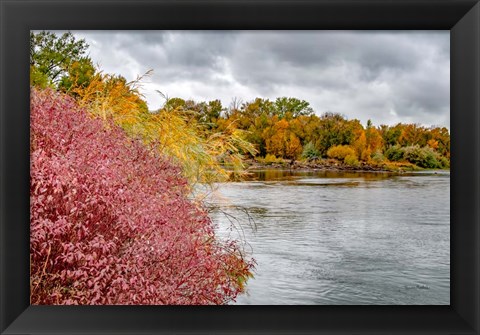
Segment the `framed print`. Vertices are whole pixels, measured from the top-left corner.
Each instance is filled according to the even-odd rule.
[[[1,334],[80,333],[391,333],[480,334],[479,248],[480,4],[474,0],[388,1],[131,1],[1,1],[1,213],[0,330]],[[218,182],[219,175],[237,181],[237,167],[247,162],[250,181],[219,186],[227,194],[243,194],[243,203],[221,203],[222,195],[207,199],[215,204],[208,209],[190,195],[201,185]],[[236,230],[247,241],[240,249],[241,238],[219,242],[215,235],[243,212],[257,234]],[[161,86],[149,72],[153,52],[164,61],[159,79],[184,77],[177,85]],[[138,93],[141,79],[130,79],[129,74],[152,76],[148,84],[156,98]],[[319,221],[319,214],[335,228],[313,230],[303,224]],[[327,193],[322,209],[311,191],[320,187]],[[318,83],[339,89],[319,93]],[[369,113],[348,114],[359,105]],[[386,95],[394,104],[375,104]],[[326,174],[320,178],[311,172],[317,169]],[[240,102],[232,92],[244,92]],[[358,179],[368,169],[370,179]],[[276,214],[273,202],[285,211]],[[351,98],[341,99],[340,90]]]

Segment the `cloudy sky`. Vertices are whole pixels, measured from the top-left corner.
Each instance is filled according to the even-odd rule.
[[[74,35],[87,41],[91,58],[104,72],[119,74],[131,80],[153,68],[153,74],[144,81],[143,90],[150,110],[158,109],[164,102],[156,90],[160,90],[168,96],[201,101],[220,99],[224,106],[229,106],[233,98],[250,101],[257,97],[273,99],[284,96],[308,100],[318,115],[328,111],[344,114],[349,119],[357,118],[364,124],[369,118],[376,124],[394,124],[398,122],[418,123],[427,126],[433,125],[450,127],[450,98],[450,52],[449,31],[405,31],[401,32],[383,31],[155,31],[72,31]]]

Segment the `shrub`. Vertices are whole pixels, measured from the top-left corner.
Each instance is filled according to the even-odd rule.
[[[361,156],[360,156],[362,161],[369,162],[371,161],[371,156],[372,154],[370,149],[368,148],[366,148],[366,149],[362,151]]]
[[[413,146],[410,146],[403,148],[405,160],[418,166],[424,168],[439,168],[443,167],[437,158],[438,156],[431,147],[425,147],[421,148],[418,144]]]
[[[385,151],[385,156],[388,160],[393,161],[400,161],[404,159],[404,151],[399,145],[395,145],[390,147]]]
[[[351,147],[347,145],[340,145],[336,146],[333,146],[329,148],[327,152],[327,156],[330,158],[334,158],[339,160],[343,160],[348,156],[350,155],[356,157],[356,155],[355,150]]]
[[[312,142],[310,142],[305,145],[305,146],[302,153],[302,158],[311,160],[314,159],[318,158],[320,155],[319,151],[317,150]]]
[[[264,159],[264,163],[267,164],[272,164],[277,163],[279,162],[279,158],[278,160],[275,155],[271,154],[267,154]]]
[[[189,200],[187,180],[181,176],[181,169],[163,156],[126,136],[122,130],[112,124],[106,129],[101,120],[91,118],[68,97],[49,90],[39,91],[32,89],[31,96],[30,244],[31,270],[31,304],[223,304],[235,299],[244,288],[244,282],[251,274],[253,260],[246,260],[235,241],[220,242],[216,239],[213,224],[202,206]]]
[[[439,156],[439,158],[438,159],[441,165],[441,168],[450,168],[450,162],[447,158],[443,156]]]
[[[405,162],[387,162],[384,164],[384,168],[391,171],[416,171],[420,169],[415,165],[411,163],[407,162],[403,161]]]
[[[385,152],[385,156],[391,161],[406,161],[416,165],[419,167],[432,169],[437,168],[449,168],[450,164],[448,159],[444,157],[432,148],[428,146],[423,147],[423,148],[418,145],[403,147],[397,145],[391,147]]]
[[[347,155],[344,160],[344,163],[350,166],[357,167],[359,164],[359,162],[356,156],[357,155]]]
[[[385,158],[381,151],[377,151],[371,156],[372,160],[376,163],[383,163],[385,160]]]

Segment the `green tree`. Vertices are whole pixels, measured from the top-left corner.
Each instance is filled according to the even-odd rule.
[[[218,127],[217,122],[221,115],[223,111],[225,111],[220,100],[216,99],[218,100],[213,100],[208,102],[208,104],[203,104],[202,108],[199,110],[198,119],[199,122],[209,129],[214,129]]]
[[[58,84],[58,88],[62,91],[69,93],[76,88],[80,87],[85,88],[89,85],[96,71],[91,59],[87,57],[83,57],[78,61],[73,62],[67,70],[67,74],[63,76]]]
[[[41,88],[45,88],[52,85],[50,84],[49,78],[36,67],[34,66],[30,66],[30,84]]]
[[[380,127],[380,131],[384,140],[385,145],[388,147],[393,146],[398,144],[398,141],[402,133],[402,131],[404,127],[405,126],[400,123],[398,123],[398,124],[394,126],[382,125]]]
[[[172,98],[167,98],[166,103],[165,101],[164,108],[167,110],[172,110],[176,109],[181,110],[185,110],[186,105],[186,101],[184,99],[176,97]]]
[[[84,39],[78,40],[69,32],[58,36],[53,32],[43,31],[38,33],[30,32],[30,66],[34,68],[36,72],[45,76],[49,82],[57,86],[64,76],[68,76],[70,71],[72,71],[72,65],[77,62],[87,64],[87,60],[86,53],[88,46]],[[30,80],[38,79],[38,75]],[[31,84],[36,85],[35,81]]]
[[[318,151],[312,142],[308,142],[304,147],[302,153],[302,158],[304,158],[310,160],[319,158],[320,155]]]
[[[354,139],[354,127],[355,123],[347,121],[342,115],[334,113],[326,113],[322,115],[317,133],[318,133],[318,138],[315,145],[322,155],[326,155],[327,150],[332,146],[341,145],[349,145]]]
[[[295,98],[280,97],[276,99],[274,103],[274,113],[281,119],[285,117],[289,119],[293,118],[297,118],[299,116],[303,115],[308,116],[314,114],[314,110],[310,106],[309,102]]]

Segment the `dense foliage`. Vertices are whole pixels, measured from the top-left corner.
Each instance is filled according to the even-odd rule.
[[[243,289],[243,283],[250,274],[252,263],[246,260],[234,242],[221,243],[215,238],[212,223],[202,206],[188,199],[188,184],[181,174],[181,169],[156,151],[125,135],[124,131],[112,124],[107,129],[101,120],[89,117],[85,111],[80,109],[72,98],[48,89],[41,91],[32,88],[31,97],[31,277],[31,304],[222,304],[234,299]]]
[[[88,46],[84,40],[77,40],[72,33],[65,33],[59,36],[51,32],[42,31],[37,33],[33,32],[30,33],[30,64],[31,84],[42,87],[56,85],[64,89],[68,89],[75,83],[81,85],[88,83],[89,77],[94,73],[94,68],[90,58],[86,55]]]
[[[375,127],[370,119],[364,127],[358,119],[349,120],[340,114],[328,113],[319,116],[311,113],[295,113],[295,106],[289,106],[290,110],[278,109],[273,101],[258,98],[253,101],[229,108],[222,108],[223,112],[217,119],[215,129],[221,130],[226,124],[246,131],[246,139],[252,143],[258,151],[258,155],[253,158],[273,156],[290,160],[303,159],[309,160],[329,157],[338,159],[350,165],[357,166],[360,160],[368,164],[385,164],[388,160],[409,162],[425,168],[448,168],[450,155],[450,136],[448,130],[444,127],[425,127],[414,124],[406,124],[400,123],[393,126],[383,125]],[[410,147],[417,147],[421,149],[420,153],[427,155],[427,158],[413,157],[414,153],[403,156],[403,151],[411,152]],[[335,152],[348,147],[349,159],[345,160],[347,153],[341,153],[339,157]],[[289,101],[305,106],[309,106],[308,102],[293,99]],[[393,154],[400,147],[402,154]],[[288,100],[286,98],[279,98],[276,102]]]
[[[89,58],[84,56],[88,47],[83,40],[76,41],[70,33],[59,35],[43,32],[31,35],[31,83],[40,86],[47,84],[75,96],[81,105],[87,107],[91,113],[103,118],[110,116],[133,137],[138,137],[147,143],[156,143],[158,149],[181,164],[184,175],[192,182],[209,182],[228,179],[233,176],[242,176],[244,157],[250,157],[261,161],[268,157],[267,161],[287,159],[291,161],[299,159],[319,159],[328,157],[328,150],[333,147],[347,145],[356,151],[347,160],[341,159],[345,162],[385,165],[388,161],[409,163],[428,168],[448,168],[450,156],[450,134],[446,127],[425,127],[415,124],[403,124],[374,126],[370,119],[365,126],[358,119],[348,120],[342,115],[328,112],[318,116],[307,101],[291,97],[280,97],[273,100],[258,98],[244,104],[235,98],[227,109],[220,100],[200,101],[185,100],[179,97],[167,98],[163,108],[150,113],[138,90],[139,81],[128,82],[120,76],[102,74],[94,71]],[[393,155],[394,147],[402,148],[402,155]],[[407,147],[417,146],[422,150],[415,153]],[[408,157],[403,154],[405,150],[411,153]]]
[[[273,100],[259,98],[243,103],[235,98],[227,109],[220,100],[196,101],[162,95],[166,103],[158,110],[150,112],[140,90],[141,78],[130,82],[118,75],[105,73],[94,67],[84,40],[77,40],[70,32],[59,36],[49,32],[31,32],[30,40],[31,130],[31,303],[36,304],[221,304],[233,300],[244,288],[244,281],[251,276],[253,261],[246,258],[234,241],[223,243],[217,240],[210,220],[201,202],[190,200],[196,182],[208,183],[242,177],[246,157],[266,164],[293,163],[298,159],[331,161],[355,167],[367,164],[432,168],[448,168],[450,164],[450,134],[445,127],[424,127],[416,124],[374,125],[369,119],[365,126],[358,119],[349,120],[335,112],[317,115],[308,102],[291,97],[280,97]]]

